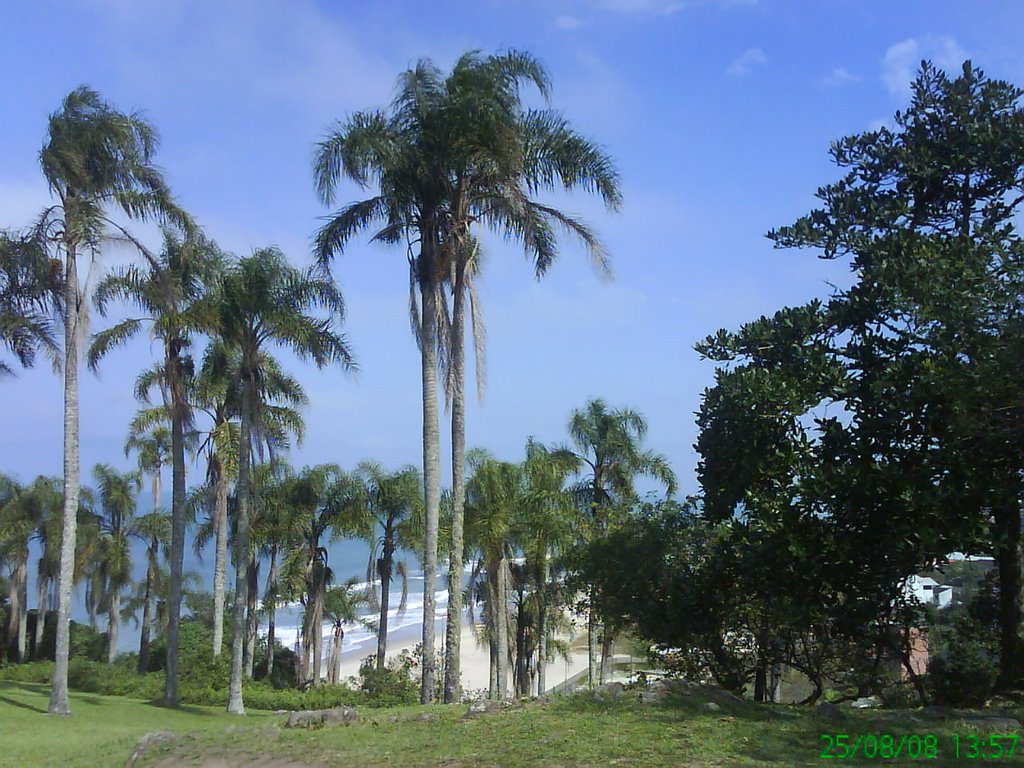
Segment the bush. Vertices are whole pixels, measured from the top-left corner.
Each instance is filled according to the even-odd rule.
[[[366,696],[368,701],[373,706],[389,706],[418,703],[419,699],[419,686],[414,676],[414,671],[418,665],[419,645],[411,651],[405,649],[397,657],[393,658],[383,670],[376,669],[376,656],[371,656],[363,660],[359,669],[360,689]]]
[[[930,660],[927,677],[936,703],[952,706],[981,706],[992,693],[997,678],[997,659],[990,642],[973,623],[964,621],[940,635],[941,650]]]

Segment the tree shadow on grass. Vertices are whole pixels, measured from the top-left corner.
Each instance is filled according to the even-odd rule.
[[[156,699],[144,703],[148,706],[165,710],[184,713],[187,714],[211,717],[215,716],[219,713],[206,708],[193,705],[181,704],[174,706],[169,705],[161,699]]]
[[[46,714],[46,709],[12,699],[4,696],[0,696],[0,703],[8,704],[20,708],[43,714]]]

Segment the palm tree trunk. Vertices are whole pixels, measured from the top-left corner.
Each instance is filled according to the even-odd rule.
[[[400,564],[400,573],[402,588],[399,608],[398,609],[399,615],[404,614],[407,609],[408,601],[408,569],[404,559]]]
[[[141,676],[148,671],[152,630],[154,622],[153,597],[154,596],[159,542],[154,539],[150,544],[143,607],[143,618],[140,639],[140,647],[137,671]]]
[[[537,672],[537,696],[543,696],[546,690],[547,642],[547,615],[548,611],[547,598],[547,586],[549,579],[549,567],[547,548],[545,547],[542,554],[543,560],[541,575],[541,583],[537,587],[538,605],[538,643],[536,668]]]
[[[267,603],[266,608],[268,615],[267,656],[266,679],[270,678],[274,668],[275,646],[275,625],[278,575],[277,546],[271,546],[269,574],[268,572]]]
[[[318,592],[313,620],[313,634],[312,638],[313,652],[313,685],[321,685],[321,680],[323,656],[322,652],[323,640],[323,612],[324,596],[323,591],[327,585],[321,581],[320,587]]]
[[[529,695],[529,665],[527,644],[528,640],[528,620],[525,594],[521,593],[519,596],[516,627],[516,648],[514,674],[514,688],[517,697]]]
[[[49,578],[43,571],[42,560],[39,561],[41,565],[37,580],[37,611],[36,622],[33,641],[33,656],[34,660],[39,660],[41,653],[44,629],[48,606]]]
[[[390,599],[390,581],[392,560],[394,547],[393,519],[389,514],[385,526],[382,557],[380,567],[381,593],[378,634],[376,667],[379,672],[384,670],[387,645],[388,614]]]
[[[15,652],[14,656],[17,663],[25,662],[25,651],[27,623],[26,598],[26,572],[27,568],[25,560],[19,557],[11,575],[8,592],[9,605],[6,638],[8,647],[14,645]]]
[[[120,589],[116,586],[112,584],[111,589],[108,617],[108,638],[107,663],[112,664],[117,654],[120,611]]]
[[[435,630],[436,626],[435,601],[440,493],[440,447],[437,381],[438,356],[437,349],[437,310],[435,246],[436,234],[430,224],[420,227],[424,237],[418,266],[422,308],[420,345],[423,406],[423,452],[426,531],[424,545],[424,564],[421,703],[428,704],[433,701],[435,693]]]
[[[231,670],[227,712],[241,715],[245,713],[242,695],[243,647],[248,584],[248,577],[250,525],[248,508],[249,480],[249,461],[252,382],[249,377],[243,377],[242,384],[240,436],[238,458],[238,492],[236,552],[236,587],[233,628]]]
[[[453,291],[453,310],[451,336],[452,412],[451,421],[453,510],[452,514],[448,580],[449,601],[447,605],[444,703],[454,703],[460,699],[461,665],[462,604],[465,486],[465,362],[464,328],[465,324],[465,259],[459,256]]]
[[[375,550],[373,541],[371,539],[366,574],[366,581],[368,585],[367,593],[369,606],[371,611],[379,611],[380,604],[377,592],[376,582],[377,578]]]
[[[308,684],[310,679],[311,618],[312,596],[310,595],[306,603],[302,619],[302,625],[299,638],[299,647],[297,651],[298,670],[297,679],[300,688]]]
[[[65,265],[65,342],[64,377],[63,514],[58,585],[58,597],[54,676],[48,711],[52,714],[71,714],[68,699],[68,675],[70,640],[71,593],[73,585],[80,483],[78,380],[78,366],[79,358],[78,339],[79,304],[81,299],[78,283],[75,244],[66,242]]]
[[[344,630],[341,622],[336,622],[334,639],[335,643],[334,647],[336,654],[334,664],[332,668],[334,680],[334,684],[341,684],[342,659],[342,655],[344,634]]]
[[[593,608],[593,589],[591,589],[591,599],[588,608],[587,640],[588,644],[588,684],[591,689],[595,687],[595,674],[598,664],[597,631]]]
[[[178,657],[186,510],[186,486],[184,448],[184,422],[186,405],[181,361],[176,343],[172,343],[166,356],[167,371],[170,375],[172,431],[172,523],[170,557],[170,579],[167,609],[167,655],[164,700],[168,705],[175,706],[178,702]]]
[[[507,606],[508,592],[508,568],[505,553],[503,548],[497,567],[497,582],[496,599],[494,610],[496,625],[498,685],[498,699],[505,699],[507,695],[509,664],[509,644]]]
[[[252,679],[255,661],[255,648],[258,623],[257,618],[257,609],[256,605],[258,593],[258,559],[254,553],[250,560],[248,570],[249,576],[248,591],[246,603],[246,627],[244,653],[244,671],[247,678]]]
[[[214,577],[214,605],[213,656],[217,657],[221,653],[223,641],[227,570],[228,516],[227,512],[228,490],[228,481],[218,467],[214,477],[216,546]]]

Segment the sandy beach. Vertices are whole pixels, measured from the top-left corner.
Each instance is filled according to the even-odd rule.
[[[489,649],[477,641],[472,625],[464,621],[461,636],[461,670],[463,691],[468,692],[487,688],[489,684]],[[588,661],[586,651],[571,653],[569,660],[558,659],[545,667],[547,689],[557,686],[587,668]],[[419,624],[402,627],[388,633],[387,660],[395,658],[404,650],[412,650],[421,640],[422,628]],[[346,678],[357,673],[360,661],[376,649],[368,650],[362,648],[344,652],[342,656],[342,677]],[[439,618],[436,626],[437,650],[442,652],[445,635],[445,621]]]

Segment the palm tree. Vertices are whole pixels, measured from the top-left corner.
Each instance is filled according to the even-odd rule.
[[[194,542],[197,555],[211,539],[215,539],[213,656],[219,656],[222,646],[229,530],[228,511],[229,485],[237,477],[238,419],[240,394],[237,387],[240,352],[227,347],[221,340],[213,339],[207,348],[199,375],[193,381],[190,396],[196,411],[206,415],[209,421],[203,430],[196,430],[199,444],[197,452],[207,456],[207,479],[199,506],[209,513],[210,524],[199,527]],[[275,359],[264,352],[260,364],[262,376],[257,383],[255,398],[260,405],[252,423],[253,449],[261,455],[265,445],[272,458],[280,451],[288,447],[293,436],[296,444],[301,444],[305,427],[299,409],[307,404],[307,399],[297,380],[285,373]],[[271,578],[275,570],[272,563]]]
[[[473,458],[471,476],[467,486],[467,541],[480,552],[481,565],[486,577],[484,594],[491,643],[492,671],[490,694],[492,698],[504,699],[507,694],[509,651],[508,625],[509,563],[512,550],[512,533],[514,522],[525,496],[525,478],[521,465],[499,461],[481,452]]]
[[[192,413],[186,394],[194,363],[188,353],[193,333],[209,327],[211,302],[204,300],[207,288],[219,274],[221,258],[216,246],[197,234],[181,239],[165,228],[163,248],[158,256],[139,245],[146,262],[146,269],[129,266],[114,271],[102,280],[95,291],[94,304],[102,316],[115,298],[130,303],[146,314],[141,318],[129,318],[95,335],[88,355],[89,367],[95,371],[104,355],[139,332],[146,322],[151,325],[151,334],[162,342],[164,355],[152,378],[144,377],[136,393],[148,399],[147,383],[159,386],[171,425],[172,499],[172,521],[166,671],[164,700],[173,706],[178,700],[178,643],[186,515],[185,460],[185,430],[191,425]]]
[[[607,272],[607,255],[594,233],[581,221],[533,198],[539,192],[580,188],[600,194],[609,210],[616,210],[621,201],[618,175],[608,154],[572,130],[559,113],[549,110],[525,110],[520,99],[520,85],[532,83],[547,100],[551,82],[543,66],[529,54],[514,52],[483,58],[475,51],[462,56],[445,82],[454,155],[452,167],[452,198],[444,251],[452,297],[449,385],[451,396],[453,484],[453,536],[449,578],[460,584],[462,568],[460,552],[463,520],[465,449],[464,396],[465,380],[464,319],[467,294],[472,299],[472,276],[479,271],[479,245],[471,230],[478,222],[510,239],[520,239],[540,279],[558,256],[556,232],[560,229],[580,239],[599,269]],[[448,606],[445,702],[458,700],[461,602],[458,596]],[[477,302],[471,301],[476,328]]]
[[[371,558],[379,553],[375,561],[375,577],[380,579],[381,586],[376,664],[378,670],[384,670],[387,644],[388,612],[390,608],[390,585],[395,572],[394,556],[399,542],[399,530],[403,521],[413,516],[422,515],[423,500],[422,491],[422,479],[419,471],[412,467],[406,467],[396,472],[386,473],[380,464],[365,461],[356,468],[355,477],[362,487],[358,503],[362,507],[361,511],[370,521],[370,532],[368,537],[371,548]]]
[[[170,544],[172,525],[172,519],[158,508],[138,518],[132,524],[131,532],[133,536],[143,541],[146,547],[146,558],[147,568],[145,580],[141,583],[141,609],[143,614],[137,670],[139,674],[145,674],[149,667],[150,647],[157,616],[157,602],[160,591],[160,550],[166,551]]]
[[[62,519],[61,479],[52,477],[45,479],[49,499],[44,508],[42,520],[38,522],[34,535],[39,551],[36,570],[37,588],[37,607],[35,629],[33,640],[34,659],[38,659],[41,652],[46,616],[51,609],[51,587],[58,576],[60,543]]]
[[[162,425],[152,427],[147,431],[141,430],[141,424],[145,422],[147,414],[143,412],[133,422],[125,448],[126,457],[132,450],[136,451],[139,472],[151,474],[152,511],[137,519],[133,527],[133,534],[145,543],[147,550],[147,574],[142,586],[141,605],[143,614],[137,672],[143,675],[148,669],[151,637],[155,620],[155,607],[160,548],[166,548],[170,543],[172,521],[161,509],[162,469],[166,464],[172,448],[171,431]]]
[[[344,624],[359,621],[359,608],[368,601],[366,590],[359,591],[355,589],[356,579],[350,579],[343,584],[328,589],[324,599],[324,618],[332,623],[332,644],[328,655],[327,682],[336,686],[341,683],[342,648],[344,635]]]
[[[446,216],[446,171],[440,161],[444,158],[444,138],[434,130],[438,115],[437,77],[430,62],[423,61],[399,77],[399,91],[389,115],[376,111],[356,113],[337,126],[319,146],[315,166],[315,180],[320,197],[327,206],[332,204],[342,175],[366,188],[373,177],[380,191],[375,197],[351,204],[334,213],[316,236],[316,251],[319,262],[326,267],[356,233],[379,222],[384,226],[371,239],[389,243],[409,242],[410,285],[419,290],[419,307],[412,306],[414,333],[420,351],[423,425],[423,463],[425,504],[424,587],[421,700],[427,704],[433,699],[435,684],[435,629],[434,614],[437,562],[437,537],[441,488],[437,385],[440,254]],[[412,241],[418,242],[418,253],[413,256]]]
[[[71,595],[74,573],[76,529],[80,489],[78,383],[79,342],[85,331],[85,298],[78,279],[78,256],[97,255],[109,231],[115,231],[119,237],[134,240],[124,227],[109,219],[107,212],[113,206],[132,219],[165,218],[187,228],[191,223],[172,201],[168,186],[151,160],[157,144],[156,131],[137,113],[125,114],[114,109],[89,87],[81,86],[64,98],[60,109],[49,117],[47,138],[40,154],[40,162],[55,204],[46,209],[34,228],[39,242],[44,243],[52,259],[64,259],[64,345],[62,367],[64,374],[64,506],[61,545],[55,670],[48,711],[55,714],[70,714],[67,685]]]
[[[594,399],[587,402],[582,410],[574,410],[570,417],[568,429],[583,476],[578,488],[580,498],[584,500],[588,508],[584,528],[586,536],[590,541],[606,535],[612,522],[612,513],[617,508],[624,508],[635,496],[634,481],[638,475],[653,478],[663,485],[670,496],[676,489],[676,478],[664,456],[642,449],[641,445],[647,431],[647,423],[642,415],[630,408],[610,409],[602,399]],[[588,620],[588,643],[590,658],[588,679],[591,686],[595,683],[596,651],[594,614],[590,610]],[[600,672],[602,680],[610,653],[611,637],[606,631],[602,644],[602,662]]]
[[[214,338],[207,348],[199,375],[193,381],[192,401],[195,409],[208,417],[209,423],[200,436],[199,453],[205,453],[207,460],[206,484],[209,491],[207,497],[215,540],[213,656],[218,657],[222,651],[228,555],[228,498],[230,484],[237,475],[237,448],[239,439],[237,420],[237,404],[232,385],[232,373],[223,362],[231,355],[220,340]],[[198,535],[194,544],[198,553],[202,548]]]
[[[537,687],[537,695],[543,695],[546,690],[545,673],[548,655],[548,644],[558,588],[551,576],[551,560],[567,550],[573,542],[574,495],[566,487],[567,480],[579,467],[575,456],[565,450],[550,450],[530,438],[526,447],[526,458],[523,467],[526,478],[526,496],[520,508],[513,535],[518,542],[524,557],[524,579],[532,589],[533,614],[535,618]],[[517,678],[522,696],[530,692],[523,687],[521,664]]]
[[[253,414],[260,412],[256,385],[262,377],[263,352],[268,345],[275,344],[289,349],[301,358],[311,358],[320,369],[332,361],[350,369],[353,361],[345,339],[332,329],[334,322],[343,319],[344,307],[340,294],[330,281],[292,267],[277,248],[265,248],[233,265],[224,276],[218,298],[217,334],[228,346],[237,348],[240,354],[237,382],[240,390],[240,416],[237,489],[238,505],[234,630],[228,712],[244,714],[241,688],[246,598],[248,587],[247,565],[250,545],[249,494],[249,475]],[[326,310],[328,317],[321,320],[307,312],[318,309]]]
[[[427,59],[399,77],[399,92],[388,115],[378,111],[357,113],[335,128],[320,146],[314,175],[323,202],[331,204],[342,174],[365,188],[373,177],[381,194],[338,210],[317,235],[317,253],[325,265],[360,230],[379,222],[384,225],[372,238],[384,242],[418,242],[419,254],[410,257],[411,280],[419,288],[420,306],[413,308],[414,330],[420,348],[424,404],[424,474],[427,524],[425,600],[432,608],[440,476],[436,380],[438,348],[451,354],[447,387],[452,396],[454,513],[449,580],[460,585],[465,453],[463,348],[465,301],[478,252],[470,228],[479,221],[508,237],[521,240],[541,276],[557,255],[555,231],[560,228],[580,237],[599,265],[606,265],[604,252],[593,233],[582,222],[530,197],[539,190],[582,187],[599,192],[611,209],[619,204],[618,176],[606,154],[573,132],[556,112],[523,110],[520,101],[519,86],[532,83],[546,97],[549,89],[547,73],[532,56],[515,51],[485,58],[475,51],[463,55],[447,78]],[[445,700],[454,700],[458,691],[461,605],[457,588],[449,607]],[[433,621],[424,621],[423,700],[428,701],[433,691]],[[437,318],[449,315],[439,288],[446,279],[451,284],[453,299],[449,336],[438,334]]]
[[[11,351],[23,367],[32,367],[37,350],[42,349],[59,367],[59,347],[56,340],[58,318],[63,309],[63,287],[59,261],[50,260],[38,229],[26,233],[0,232],[0,345]],[[0,360],[0,376],[13,373],[11,367]]]
[[[22,486],[10,478],[0,475],[0,560],[6,560],[11,569],[8,585],[8,618],[7,639],[15,638],[15,659],[19,662],[26,661],[27,645],[27,583],[30,543],[34,540],[43,545],[37,573],[43,584],[47,584],[48,567],[53,561],[52,548],[47,547],[47,539],[54,534],[61,502],[59,486],[57,479],[40,476],[27,486]],[[38,593],[44,595],[37,611],[34,644],[38,650],[41,638],[40,626],[45,617],[45,593],[40,589]]]
[[[104,600],[108,617],[108,663],[112,663],[117,654],[121,593],[131,581],[132,562],[129,537],[133,534],[133,518],[136,506],[136,495],[141,488],[141,476],[139,472],[119,473],[108,465],[99,464],[94,467],[93,475],[97,484],[101,510],[99,521],[102,557],[99,571],[102,575]]]

